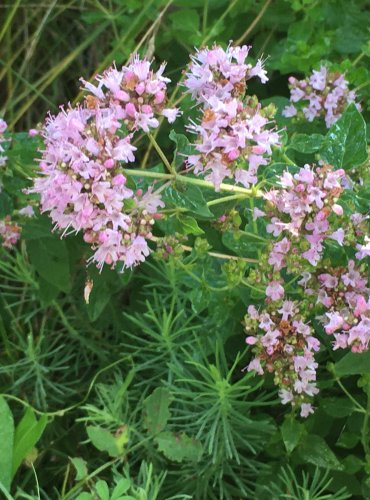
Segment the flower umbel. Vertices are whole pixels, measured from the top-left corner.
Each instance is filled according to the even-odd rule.
[[[244,63],[250,47],[228,47],[226,51],[217,45],[210,49],[204,48],[193,57],[185,81],[185,85],[195,101],[201,105],[202,120],[199,124],[193,123],[188,126],[189,130],[196,134],[195,145],[195,154],[188,157],[187,164],[194,169],[195,175],[207,174],[205,178],[213,183],[217,190],[224,178],[231,178],[247,187],[257,183],[257,172],[259,167],[267,164],[272,152],[271,147],[279,143],[279,134],[270,125],[275,111],[267,108],[263,110],[256,97],[244,96],[247,86],[246,81],[258,75],[263,83],[267,81],[266,73],[260,59],[255,66]]]
[[[275,384],[279,389],[279,395],[283,404],[289,403],[301,409],[301,416],[305,417],[312,412],[311,399],[318,391],[316,384],[316,372],[317,364],[314,358],[314,353],[320,349],[320,342],[313,336],[311,327],[305,323],[296,303],[291,301],[284,301],[280,309],[259,311],[253,305],[249,306],[245,321],[247,336],[246,343],[252,346],[254,357],[247,367],[248,372],[253,370],[262,375],[266,372],[273,374]]]
[[[357,96],[355,91],[350,91],[348,87],[348,82],[343,74],[336,72],[329,72],[325,66],[321,66],[319,71],[314,70],[312,74],[307,78],[302,80],[298,80],[294,77],[289,77],[290,95],[291,104],[283,109],[283,115],[287,117],[303,117],[311,122],[317,118],[324,117],[326,125],[328,128],[339,119],[345,109],[350,103],[354,102],[357,108],[361,110],[360,104],[355,102]]]

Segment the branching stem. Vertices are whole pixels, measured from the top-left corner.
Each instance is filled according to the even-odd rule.
[[[124,174],[136,177],[146,177],[161,180],[171,180],[185,183],[195,185],[206,188],[215,190],[214,183],[200,179],[199,179],[178,174],[174,172],[169,174],[151,171],[142,170],[134,169],[124,169]],[[248,189],[241,187],[233,185],[221,183],[220,187],[220,191],[244,194],[247,197],[262,197],[262,191],[255,189]]]

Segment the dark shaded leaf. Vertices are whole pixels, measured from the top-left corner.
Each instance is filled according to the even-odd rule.
[[[299,152],[308,154],[313,153],[320,150],[322,146],[325,137],[320,134],[314,134],[310,135],[304,134],[295,134],[292,139],[288,146],[288,149],[292,149]]]
[[[335,372],[339,377],[351,375],[360,375],[366,373],[370,373],[370,351],[367,351],[363,353],[354,353],[350,352],[345,355],[340,361],[335,364]]]
[[[364,162],[367,158],[366,125],[362,116],[354,104],[350,104],[339,120],[331,127],[325,137],[321,151],[321,155],[325,161],[337,168],[343,168],[347,170],[357,166]]]
[[[324,439],[318,435],[310,434],[305,437],[300,446],[298,450],[300,455],[303,460],[319,467],[322,467],[326,469],[342,470],[343,467],[338,460],[335,455],[329,447]]]
[[[284,444],[289,455],[297,446],[302,436],[304,426],[291,417],[287,417],[280,428]]]
[[[65,292],[69,291],[71,286],[70,277],[69,259],[67,249],[64,241],[59,239],[55,237],[42,238],[29,240],[27,244],[27,251],[32,265],[33,265],[40,276],[57,288]]]

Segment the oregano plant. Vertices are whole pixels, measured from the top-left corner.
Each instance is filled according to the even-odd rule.
[[[337,61],[345,51],[338,26],[341,15],[334,5],[327,7],[333,18],[321,21],[331,27],[326,37],[336,46],[327,56],[312,27],[326,16],[318,2],[264,2],[250,29],[254,29],[271,8],[271,41],[253,37],[254,47],[245,43],[249,30],[227,43],[224,19],[238,26],[238,0],[225,7],[223,2],[173,2],[163,7],[157,21],[167,14],[171,35],[188,59],[178,69],[154,56],[158,21],[145,36],[146,50],[132,46],[126,60],[113,51],[90,77],[87,70],[76,83],[80,94],[54,108],[26,132],[13,132],[14,115],[0,119],[0,273],[2,285],[0,332],[5,362],[1,367],[0,421],[4,447],[0,452],[0,491],[8,498],[50,498],[73,499],[269,498],[273,495],[303,498],[365,498],[369,494],[370,336],[369,239],[370,181],[367,137],[366,70],[358,67],[368,55],[361,23],[354,34],[362,48],[356,58]],[[291,22],[285,39],[275,42],[275,27]],[[120,28],[118,16],[113,26],[118,41]],[[93,23],[95,18],[85,11],[84,22]],[[61,479],[51,486],[53,473]],[[105,6],[95,13],[99,21]],[[272,60],[262,54],[269,48]]]

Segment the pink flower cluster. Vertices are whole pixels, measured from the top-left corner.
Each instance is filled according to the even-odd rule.
[[[6,216],[3,220],[0,220],[0,235],[2,239],[2,246],[6,248],[12,248],[16,244],[20,237],[21,229],[16,223],[12,222],[10,216]]]
[[[349,348],[354,352],[368,351],[370,336],[370,290],[367,286],[368,279],[365,264],[349,260],[347,267],[330,267],[323,258],[324,243],[328,238],[351,247],[357,260],[365,259],[370,253],[367,221],[368,217],[357,212],[347,217],[337,201],[348,182],[342,169],[334,170],[332,166],[324,164],[317,166],[306,165],[294,174],[285,171],[278,181],[278,186],[265,194],[266,205],[264,210],[254,208],[253,219],[266,216],[268,220],[266,230],[277,239],[267,249],[267,255],[260,257],[260,267],[249,272],[248,280],[251,285],[266,284],[265,299],[266,309],[260,313],[253,306],[249,307],[245,322],[248,330],[258,332],[246,339],[247,344],[251,345],[254,357],[248,366],[248,370],[255,370],[261,375],[267,371],[273,373],[275,383],[280,389],[279,394],[283,403],[291,402],[295,406],[301,405],[301,416],[306,416],[314,410],[305,398],[318,392],[314,382],[316,364],[313,358],[313,352],[319,349],[319,342],[312,334],[306,319],[312,315],[322,323],[326,333],[334,337],[333,350]],[[285,299],[289,292],[289,284],[298,280],[289,276],[286,285],[284,268],[299,280],[297,284],[302,287],[304,295],[301,315],[295,302]],[[309,272],[308,263],[314,268]]]
[[[329,219],[330,215],[339,216],[343,215],[343,209],[337,202],[342,190],[341,182],[345,175],[344,169],[335,170],[330,165],[316,166],[306,165],[293,175],[287,171],[279,178],[280,189],[272,189],[264,195],[267,202],[267,216],[271,219],[267,227],[267,231],[276,237],[283,236],[281,240],[273,244],[268,261],[277,272],[287,265],[287,257],[289,253],[298,257],[301,256],[313,266],[317,265],[322,255],[324,241],[329,238],[342,245],[344,240],[345,234],[342,228],[333,231]],[[257,216],[266,215],[263,211],[259,211]]]
[[[293,407],[298,407],[303,418],[314,412],[309,399],[319,392],[316,386],[316,372],[317,364],[314,358],[314,352],[320,350],[320,343],[312,334],[311,328],[303,321],[296,302],[285,300],[277,311],[264,311],[260,312],[252,305],[248,307],[248,314],[245,319],[247,333],[254,332],[246,337],[246,343],[252,346],[254,357],[247,367],[248,372],[253,370],[262,376],[265,372],[274,373],[274,382],[279,388],[279,395],[283,404],[291,403]]]
[[[130,142],[132,136],[120,137],[117,132],[120,124],[113,110],[109,108],[99,108],[91,109],[78,107],[61,111],[57,116],[48,117],[43,133],[46,147],[40,165],[42,175],[35,179],[34,187],[29,191],[39,193],[41,197],[41,212],[49,212],[56,227],[63,230],[63,236],[71,232],[83,231],[85,241],[91,244],[94,253],[91,259],[101,269],[105,263],[113,266],[120,261],[124,267],[131,267],[143,261],[150,251],[147,242],[151,237],[151,229],[157,214],[157,210],[164,205],[159,196],[150,189],[144,195],[140,189],[135,193],[127,187],[125,176],[121,173],[120,162],[128,163],[135,160],[134,153],[136,149]]]
[[[4,133],[7,128],[7,124],[4,120],[0,118],[0,167],[4,166],[7,160],[7,156],[4,154],[5,150],[2,144],[8,140],[4,138]]]
[[[92,94],[86,96],[87,108],[107,108],[112,111],[117,120],[123,120],[129,131],[141,130],[148,132],[159,125],[158,117],[165,116],[171,124],[179,114],[178,108],[166,108],[167,94],[167,84],[171,80],[163,76],[166,63],[162,64],[157,72],[152,71],[150,61],[140,59],[138,55],[134,55],[128,65],[123,67],[119,70],[115,67],[108,68],[102,75],[96,75],[97,85],[82,80],[85,89]]]
[[[334,335],[335,340],[333,344],[334,350],[341,348],[351,348],[352,352],[362,352],[368,349],[370,337],[370,290],[367,286],[367,275],[356,266],[354,261],[350,260],[347,267],[329,268],[322,272],[312,275],[307,272],[299,283],[305,287],[305,294],[316,298],[316,302],[328,310],[321,318],[327,334]]]
[[[258,60],[256,65],[246,64],[245,61],[251,47],[246,45],[233,47],[229,46],[225,51],[222,47],[215,45],[210,49],[207,47],[201,50],[197,50],[196,54],[191,56],[191,62],[184,83],[191,93],[193,99],[200,103],[207,105],[210,98],[216,98],[221,101],[225,101],[233,97],[243,96],[246,89],[246,81],[255,76],[259,77],[262,83],[266,83],[268,79],[261,59]]]
[[[289,77],[290,97],[291,104],[286,107],[283,111],[283,115],[287,117],[300,116],[304,117],[311,122],[316,118],[323,117],[328,128],[339,119],[347,106],[356,100],[356,95],[355,91],[349,91],[348,84],[343,74],[329,72],[326,67],[322,66],[319,71],[315,71],[307,78],[303,80],[298,80],[294,77]],[[361,110],[360,104],[356,103],[356,107]],[[297,102],[303,104],[297,106]]]
[[[279,136],[275,130],[267,127],[271,120],[271,110],[262,109],[256,98],[251,97],[243,98],[247,87],[246,81],[257,75],[264,84],[268,80],[261,60],[254,66],[245,63],[250,47],[229,47],[225,50],[218,46],[200,50],[193,57],[184,83],[195,101],[202,106],[202,119],[200,124],[193,123],[187,128],[197,135],[195,146],[196,154],[187,157],[187,164],[194,169],[196,175],[206,173],[206,179],[211,181],[218,190],[224,178],[231,178],[247,187],[257,182],[257,170],[262,165],[267,165],[272,146],[278,144]]]
[[[40,165],[42,175],[35,179],[34,186],[30,191],[41,194],[41,211],[49,213],[57,228],[63,230],[63,236],[71,232],[83,231],[84,240],[91,245],[94,252],[91,258],[100,269],[106,264],[114,266],[122,262],[122,268],[131,267],[145,260],[150,251],[147,241],[152,238],[151,230],[160,209],[165,207],[158,193],[151,188],[145,193],[141,190],[134,191],[129,188],[121,169],[121,164],[135,161],[134,153],[136,149],[131,142],[134,133],[138,131],[148,132],[159,125],[158,116],[165,116],[171,123],[175,120],[179,110],[166,108],[166,94],[168,79],[163,76],[164,64],[155,73],[151,68],[151,62],[134,55],[128,65],[117,70],[114,66],[96,77],[97,85],[83,81],[86,90],[91,93],[85,97],[84,105],[74,108],[62,109],[58,115],[49,117],[42,132],[46,146]]]

